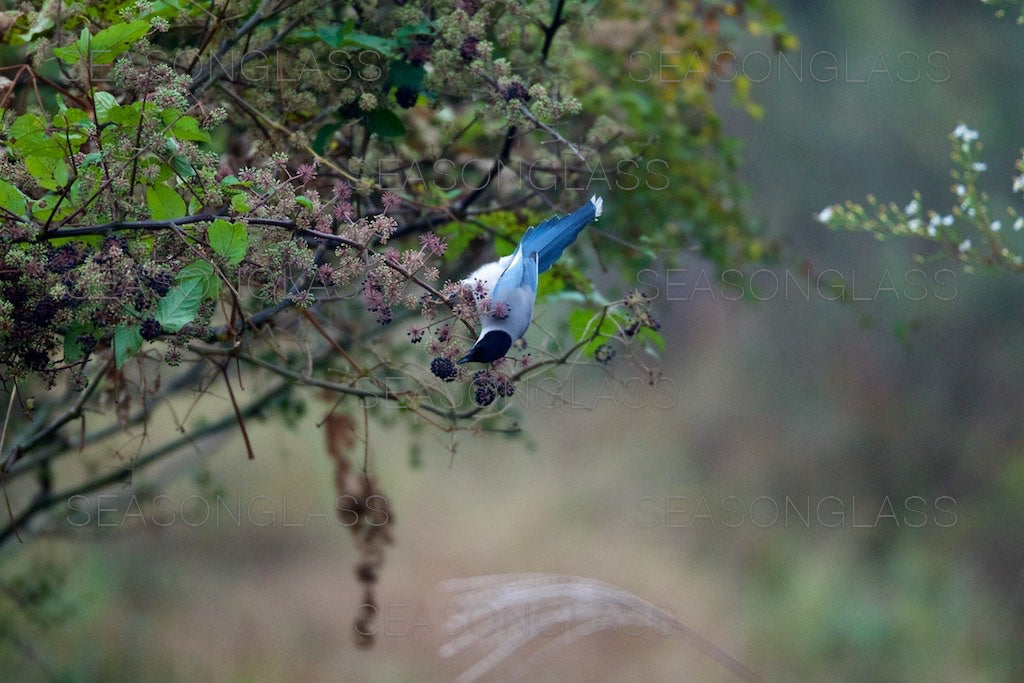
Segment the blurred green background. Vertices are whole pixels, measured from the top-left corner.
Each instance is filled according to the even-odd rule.
[[[3,670],[34,679],[46,668],[86,680],[446,680],[472,664],[473,656],[439,659],[447,597],[436,586],[445,578],[507,572],[557,572],[607,580],[658,605],[771,680],[1020,680],[1024,675],[1024,368],[1021,281],[1006,274],[967,274],[946,260],[918,265],[911,256],[927,246],[829,232],[812,218],[825,205],[870,194],[904,205],[919,188],[926,208],[949,211],[948,134],[960,120],[981,131],[989,167],[985,187],[998,202],[1009,202],[1010,176],[1024,138],[1024,62],[1020,59],[1024,30],[980,2],[865,1],[854,3],[777,3],[801,43],[785,64],[759,44],[745,67],[765,116],[756,122],[729,105],[729,86],[719,88],[727,131],[741,139],[751,211],[782,245],[783,263],[752,273],[764,301],[734,301],[716,286],[714,269],[696,260],[638,275],[638,282],[661,289],[657,306],[668,347],[659,362],[667,380],[636,395],[603,381],[596,368],[577,368],[561,405],[522,391],[528,441],[464,437],[454,458],[443,438],[379,427],[373,431],[372,462],[398,520],[377,593],[381,611],[375,648],[361,652],[352,644],[351,621],[361,597],[351,572],[356,555],[348,532],[330,517],[334,483],[316,413],[294,430],[254,425],[261,457],[248,464],[239,441],[224,442],[199,482],[183,476],[201,456],[186,454],[143,475],[169,492],[175,525],[83,530],[58,539],[43,539],[7,565],[48,560],[68,570],[67,617],[55,628],[32,627],[25,635],[51,660],[40,666],[6,643]],[[612,632],[577,642],[546,661],[530,676],[539,680],[731,680],[724,668],[682,642],[652,633]],[[838,272],[861,300],[844,307],[812,281],[808,296],[801,267]],[[193,496],[216,490],[243,511],[243,519],[207,519]],[[409,468],[409,438],[422,439],[422,467]],[[125,501],[111,496],[108,520],[125,520]],[[623,381],[639,372],[623,362],[611,372]]]

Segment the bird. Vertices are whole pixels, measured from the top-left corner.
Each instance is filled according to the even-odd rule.
[[[586,226],[601,217],[603,198],[595,195],[580,207],[564,217],[554,216],[527,230],[513,253],[481,266],[461,282],[477,295],[482,327],[480,336],[467,354],[458,360],[458,365],[470,362],[491,363],[504,357],[515,341],[523,337],[531,324],[539,275],[549,269]]]

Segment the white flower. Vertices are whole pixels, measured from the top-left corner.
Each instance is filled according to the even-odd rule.
[[[987,164],[983,162],[974,162],[972,165],[972,169],[977,172],[983,172],[987,170]]]
[[[1001,229],[1001,221],[995,219],[990,225],[990,229],[994,232],[999,232]]]
[[[920,205],[916,198],[915,198],[905,207],[904,211],[908,216],[912,216],[916,214],[920,211]]]
[[[968,127],[965,124],[961,123],[953,130],[953,137],[967,143],[978,139],[979,135],[977,131]]]
[[[927,233],[929,237],[936,237],[937,235],[937,230],[935,226],[933,225],[929,225],[927,229]]]
[[[828,223],[833,215],[833,207],[829,206],[823,209],[817,214],[816,218],[819,222],[824,223]]]
[[[921,229],[922,221],[918,218],[913,218],[908,221],[908,228],[913,232],[917,232]]]
[[[967,207],[966,211],[966,215],[971,218],[974,218],[976,215],[976,209],[973,207]]]
[[[964,197],[966,193],[966,187],[962,184],[958,184],[953,187],[955,192],[958,197]]]
[[[954,218],[952,214],[947,214],[946,216],[942,217],[941,222],[943,226],[947,227],[952,226],[953,222],[954,222]]]
[[[1018,217],[1015,221],[1012,226],[1014,231],[1020,231],[1024,226],[1024,216]]]
[[[1014,193],[1021,192],[1024,188],[1024,175],[1019,176],[1015,176],[1013,179],[1012,190]]]
[[[968,251],[971,247],[971,239],[965,239],[959,244],[958,249],[960,253],[964,253]]]

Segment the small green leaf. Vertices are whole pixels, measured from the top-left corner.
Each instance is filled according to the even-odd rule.
[[[208,235],[210,245],[217,254],[225,258],[230,265],[236,265],[242,261],[247,251],[249,242],[248,235],[245,225],[240,221],[232,223],[222,219],[218,219],[209,226]]]
[[[56,190],[63,187],[68,182],[68,169],[65,161],[61,158],[49,156],[30,156],[25,159],[25,167],[41,186],[50,190]]]
[[[69,364],[77,362],[83,359],[85,354],[78,339],[83,335],[92,331],[91,328],[81,324],[76,324],[70,327],[64,335],[64,360],[65,364]]]
[[[152,219],[159,220],[178,218],[185,215],[186,207],[184,200],[174,189],[164,184],[146,187],[147,204],[150,210]]]
[[[92,54],[92,63],[97,64],[110,64],[118,56],[129,49],[133,43],[144,36],[151,29],[148,21],[137,20],[126,23],[116,23],[102,30],[93,36],[89,48]]]
[[[187,265],[180,270],[176,278],[179,283],[183,283],[189,280],[199,280],[203,285],[203,299],[211,299],[216,297],[219,293],[221,285],[221,281],[218,277],[214,268],[208,261],[202,260],[197,260]]]
[[[142,346],[143,340],[140,331],[140,325],[134,325],[130,327],[120,323],[115,330],[114,339],[115,359],[116,367],[120,368],[128,359],[136,354]]]
[[[325,153],[327,143],[331,138],[341,127],[341,123],[329,123],[322,126],[317,132],[312,145],[313,150],[319,154]]]
[[[93,96],[97,120],[102,124],[110,120],[108,116],[110,111],[114,108],[120,106],[113,94],[105,91],[96,91]]]
[[[6,211],[17,216],[21,217],[25,215],[27,208],[27,197],[18,188],[6,181],[0,179],[0,207]]]
[[[386,138],[395,138],[400,137],[406,133],[404,125],[395,113],[387,109],[377,109],[370,112],[367,116],[367,129],[371,132]]]
[[[138,126],[141,121],[140,106],[142,104],[137,102],[130,105],[123,106],[119,105],[110,108],[106,115],[108,121],[119,126],[128,127],[133,127]]]
[[[11,126],[9,133],[11,137],[17,140],[30,133],[37,132],[45,133],[46,129],[46,125],[44,120],[36,114],[23,114],[17,118]]]
[[[593,327],[596,323],[597,314],[585,309],[576,309],[570,314],[569,321],[570,330],[575,341],[582,341],[585,337],[593,332]]]
[[[236,213],[243,214],[247,213],[249,211],[249,207],[246,196],[242,193],[238,193],[231,196],[231,204],[232,208]]]
[[[162,112],[161,117],[165,125],[168,126],[169,132],[176,138],[180,140],[186,140],[206,142],[210,142],[210,134],[200,129],[198,120],[191,116],[187,115],[182,115],[177,109],[169,108]]]
[[[392,61],[389,68],[391,84],[396,87],[407,86],[418,91],[422,89],[422,85],[425,74],[425,70],[423,66],[415,66],[408,62],[404,61]]]
[[[79,61],[88,53],[91,35],[87,27],[83,27],[78,40],[71,44],[64,47],[53,48],[54,55],[66,64],[73,65]]]
[[[165,330],[172,333],[177,332],[185,325],[193,321],[204,298],[205,282],[199,278],[188,278],[173,287],[158,301],[155,314],[155,318]]]
[[[325,26],[317,27],[316,34],[325,44],[332,48],[336,49],[342,47],[345,33],[344,26],[336,25]]]
[[[418,42],[418,36],[431,36],[434,31],[433,27],[428,23],[424,21],[416,24],[410,24],[402,26],[397,32],[395,36],[395,40],[400,47],[409,47]]]
[[[661,351],[665,351],[665,342],[661,334],[657,331],[649,327],[643,327],[638,331],[636,336],[637,340],[647,343],[650,343]]]
[[[364,33],[352,33],[344,37],[344,45],[352,45],[369,49],[380,53],[386,56],[390,56],[395,46],[394,41],[390,39]]]

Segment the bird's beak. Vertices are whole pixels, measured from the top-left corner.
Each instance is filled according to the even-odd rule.
[[[471,357],[475,348],[469,350],[471,351],[461,358],[456,361],[457,364],[463,364],[471,361]]]

